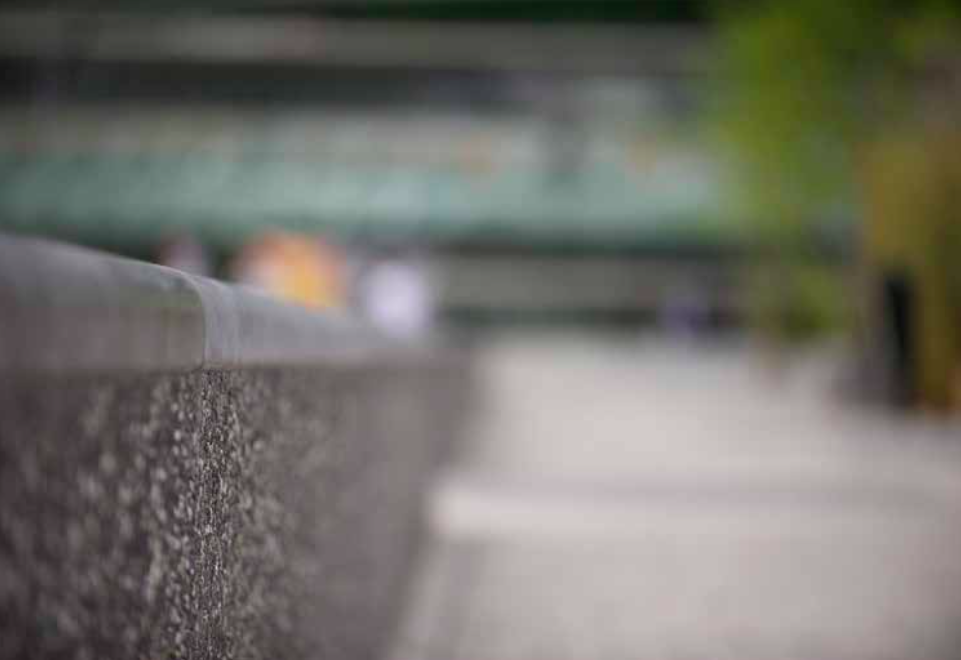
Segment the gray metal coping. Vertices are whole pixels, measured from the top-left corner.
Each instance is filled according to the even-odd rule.
[[[149,369],[180,370],[322,363],[342,366],[362,363],[398,349],[367,327],[346,315],[319,313],[238,287],[168,268],[49,241],[0,235],[0,370]]]

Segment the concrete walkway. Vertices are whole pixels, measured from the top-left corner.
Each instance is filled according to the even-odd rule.
[[[820,366],[807,361],[781,380],[764,373],[748,352],[739,347],[686,347],[653,342],[602,342],[585,339],[533,337],[493,343],[481,352],[484,397],[467,449],[437,487],[432,514],[434,536],[391,660],[602,660],[664,659],[932,660],[961,657],[961,433],[947,425],[875,416],[832,401]]]

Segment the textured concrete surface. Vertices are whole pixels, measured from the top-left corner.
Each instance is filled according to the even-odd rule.
[[[952,660],[961,657],[961,435],[956,424],[888,417],[847,406],[831,396],[826,362],[804,359],[777,378],[741,346],[683,346],[643,340],[616,342],[536,336],[491,343],[477,357],[484,400],[458,464],[448,473],[433,497],[433,541],[391,656],[394,660],[714,660],[722,658],[741,660]]]
[[[7,374],[0,382],[0,658],[342,658],[351,660],[375,657],[392,621],[418,535],[420,495],[439,448],[450,435],[456,408],[450,396],[455,389],[437,370],[290,368],[183,373],[119,373]]]

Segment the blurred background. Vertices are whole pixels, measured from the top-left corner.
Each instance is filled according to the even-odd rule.
[[[52,236],[216,276],[254,283],[319,307],[364,309],[375,317],[411,316],[399,325],[425,325],[427,316],[469,327],[516,322],[641,324],[652,321],[664,307],[695,307],[707,325],[727,325],[740,315],[739,289],[731,259],[743,246],[736,229],[721,222],[719,166],[699,122],[705,106],[708,6],[690,2],[350,2],[210,2],[155,12],[145,4],[120,3],[55,11],[9,8],[2,20],[3,99],[0,216],[6,230]]]
[[[706,0],[217,0],[176,3],[159,11],[146,3],[119,0],[100,3],[4,3],[0,39],[0,224],[6,231],[54,237],[257,286],[320,308],[359,311],[396,334],[418,334],[439,323],[467,331],[515,326],[657,329],[676,336],[746,330],[773,354],[824,337],[845,341],[857,394],[898,407],[952,410],[958,401],[959,283],[952,260],[959,236],[952,202],[957,181],[957,12],[951,2],[883,2],[713,3]]]
[[[397,658],[479,658],[722,657],[959,657],[955,626],[961,616],[957,513],[961,497],[956,419],[961,403],[961,13],[957,2],[626,0],[203,0],[168,3],[110,0],[96,3],[3,2],[0,23],[0,229],[57,238],[257,287],[329,313],[359,315],[397,339],[445,337],[476,356],[480,394],[468,440],[438,488],[433,508],[436,542],[398,642]]]

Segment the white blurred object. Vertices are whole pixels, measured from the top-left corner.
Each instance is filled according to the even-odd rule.
[[[433,320],[434,300],[432,283],[427,268],[421,263],[409,261],[389,260],[373,266],[366,277],[362,287],[362,304],[366,317],[382,331],[394,337],[410,339],[425,335],[429,330]]]

